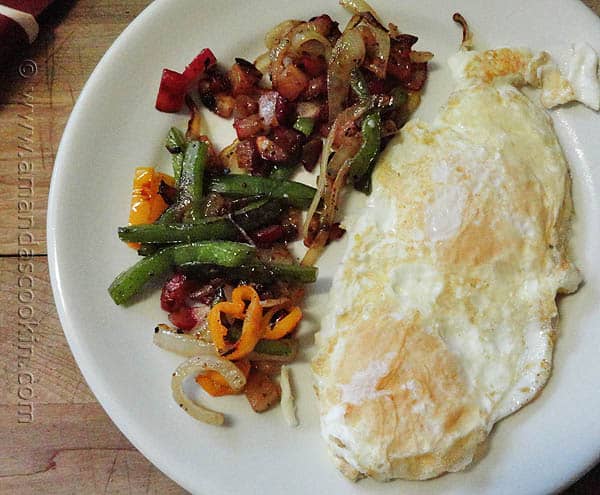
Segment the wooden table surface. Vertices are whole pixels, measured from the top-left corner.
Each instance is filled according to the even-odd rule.
[[[0,495],[25,494],[134,494],[143,493],[172,494],[187,493],[147,461],[116,428],[95,399],[82,377],[66,343],[55,309],[49,281],[46,253],[45,226],[48,188],[57,147],[69,114],[88,76],[111,43],[149,2],[145,0],[58,0],[46,17],[37,43],[18,57],[13,64],[0,68],[0,225],[0,477]],[[569,495],[600,493],[600,471],[598,467],[564,493]],[[26,342],[27,332],[18,332],[23,319],[34,322],[30,329],[34,342]],[[30,253],[18,252],[28,242],[33,244],[33,258],[25,259]],[[600,0],[586,0],[587,4],[600,14]],[[21,292],[21,299],[34,298],[19,302],[18,281],[32,290]],[[19,191],[28,198],[19,202]]]

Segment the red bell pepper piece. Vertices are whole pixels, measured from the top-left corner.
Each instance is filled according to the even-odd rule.
[[[211,49],[205,48],[188,64],[183,73],[184,78],[186,78],[189,90],[205,71],[216,64],[216,58]]]
[[[216,58],[210,49],[206,48],[201,51],[184,70],[183,74],[169,69],[163,69],[161,81],[155,105],[158,110],[171,113],[179,111],[183,105],[185,96],[188,90],[191,89],[205,71],[216,64]]]
[[[173,113],[179,111],[183,105],[187,86],[187,81],[183,75],[175,71],[168,69],[163,69],[162,76],[158,93],[155,106],[160,111]]]

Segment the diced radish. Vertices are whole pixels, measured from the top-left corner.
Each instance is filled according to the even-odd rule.
[[[193,329],[197,324],[197,320],[194,308],[185,306],[169,314],[169,319],[173,325],[180,329],[184,331],[189,331]]]
[[[184,306],[190,290],[191,288],[191,283],[189,282],[184,274],[176,274],[163,285],[161,296],[161,308],[168,312],[172,312]]]
[[[264,131],[265,129],[264,123],[258,114],[255,114],[248,117],[241,119],[235,120],[233,125],[236,131],[237,135],[240,140],[249,138],[257,135]]]

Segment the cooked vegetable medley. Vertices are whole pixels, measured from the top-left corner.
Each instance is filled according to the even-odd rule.
[[[282,364],[292,362],[299,348],[294,335],[302,318],[303,284],[315,282],[318,270],[313,266],[327,244],[345,234],[338,218],[341,192],[347,184],[368,195],[372,168],[383,146],[403,125],[418,105],[432,53],[412,50],[418,38],[402,33],[391,23],[386,29],[370,6],[361,0],[340,0],[353,15],[343,31],[326,13],[306,21],[288,20],[275,27],[265,37],[266,51],[253,62],[238,57],[228,70],[219,64],[211,49],[203,49],[181,73],[164,68],[155,107],[162,112],[179,112],[186,106],[191,114],[186,132],[171,127],[164,143],[172,161],[172,176],[147,167],[135,170],[129,224],[118,229],[119,238],[138,251],[141,260],[115,278],[108,291],[116,304],[129,304],[150,285],[162,282],[161,306],[173,326],[157,325],[153,342],[160,347],[190,358],[173,373],[172,394],[183,409],[196,418],[214,424],[223,424],[223,415],[207,409],[186,396],[182,383],[189,374],[211,396],[245,393],[253,409],[260,413],[279,401],[282,389],[274,379]],[[219,153],[203,132],[199,103],[222,118],[233,118],[236,140]],[[312,171],[318,166],[316,188],[291,180],[298,170]],[[308,250],[299,264],[286,245],[302,237]]]

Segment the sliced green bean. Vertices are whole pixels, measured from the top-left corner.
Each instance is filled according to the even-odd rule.
[[[173,263],[176,266],[195,261],[209,263],[230,268],[238,266],[249,259],[256,252],[255,248],[247,244],[227,241],[207,241],[190,244],[180,245],[167,248],[165,250],[171,250]]]
[[[154,243],[163,244],[201,241],[206,240],[236,240],[241,233],[235,223],[244,230],[251,231],[259,227],[271,224],[278,220],[283,210],[283,202],[278,200],[272,201],[266,198],[250,204],[228,216],[204,218],[197,222],[188,224],[151,224],[133,225],[119,228],[118,233],[120,239],[127,242]]]
[[[247,231],[251,231],[264,226],[278,222],[286,205],[284,201],[267,197],[249,204],[233,213],[233,218],[240,227]]]
[[[186,147],[186,142],[185,137],[182,131],[175,127],[171,127],[167,135],[165,145],[168,151],[172,154],[176,154],[184,152]]]
[[[183,165],[184,153],[185,152],[181,152],[173,155],[171,160],[174,176],[175,184],[179,184],[181,179],[181,174]]]
[[[172,265],[172,260],[170,254],[166,249],[155,254],[143,258],[131,267],[117,276],[108,289],[110,295],[115,303],[119,305],[123,304],[130,300],[135,294],[139,293],[144,285],[156,276],[160,276],[168,272]]]
[[[365,115],[361,124],[362,140],[361,147],[354,157],[350,161],[350,177],[357,189],[364,190],[359,186],[366,176],[370,176],[370,172],[375,159],[379,151],[381,142],[381,117],[379,111],[373,110]]]
[[[198,277],[203,279],[222,278],[239,281],[241,280],[267,284],[278,280],[295,283],[314,283],[317,278],[318,269],[314,267],[280,263],[263,263],[255,261],[250,261],[231,269],[204,263],[192,262],[181,265],[181,269]]]
[[[203,204],[202,199],[203,193],[204,171],[206,166],[208,155],[208,148],[207,144],[199,141],[192,141],[187,146],[184,157],[182,166],[181,177],[179,185],[179,193],[177,203],[181,205],[185,205],[186,213],[192,223],[203,218]]]
[[[210,191],[219,193],[224,195],[237,197],[241,196],[264,195],[268,195],[274,198],[287,200],[292,206],[303,209],[307,209],[310,205],[313,197],[316,191],[314,188],[298,182],[286,180],[277,180],[269,178],[254,176],[230,174],[226,176],[212,179],[207,186]]]
[[[138,255],[141,256],[148,256],[154,254],[162,248],[165,247],[158,244],[142,244],[138,250],[137,251]]]
[[[157,224],[171,224],[178,223],[183,210],[177,202],[168,207],[155,222]]]
[[[282,180],[286,180],[290,179],[293,175],[297,168],[296,164],[292,165],[279,165],[270,173],[269,178],[280,181]]]
[[[198,241],[222,239],[227,240],[237,239],[239,232],[230,220],[219,217],[214,218],[205,219],[195,223],[185,224],[144,224],[128,226],[119,228],[118,233],[120,239],[127,242],[138,242],[152,244],[185,243],[189,243]]]
[[[315,119],[307,117],[298,117],[294,123],[293,128],[308,137],[312,132],[314,128]]]
[[[179,246],[168,247],[142,259],[134,265],[117,276],[108,289],[109,293],[116,304],[120,305],[126,303],[144,287],[149,281],[166,273],[173,267],[192,262],[203,262],[231,268],[240,265],[255,254],[255,249],[249,245],[224,241],[211,241]]]
[[[295,357],[298,351],[299,344],[297,339],[289,338],[281,338],[283,339],[273,340],[262,339],[258,341],[253,351],[249,356],[250,359],[258,360],[262,359],[269,360],[270,356],[283,358],[287,361],[292,361]]]
[[[299,346],[298,340],[293,338],[283,338],[275,340],[260,339],[257,343],[253,351],[248,357],[252,360],[270,360],[283,361],[287,362],[293,360],[297,354]],[[230,327],[227,335],[227,339],[233,342],[237,341],[241,336],[243,330],[239,326],[234,324]]]
[[[165,144],[166,148],[172,155],[172,164],[175,182],[177,184],[179,184],[181,175],[184,155],[187,145],[185,137],[182,131],[175,127],[171,127],[167,136]]]
[[[360,69],[356,68],[352,70],[350,80],[350,84],[353,91],[356,95],[361,103],[364,103],[368,101],[370,97],[370,92],[365,78]]]
[[[403,108],[401,107],[405,106],[408,100],[408,93],[403,87],[399,86],[392,90],[391,94],[393,98],[393,107],[396,109]]]

